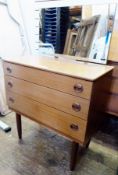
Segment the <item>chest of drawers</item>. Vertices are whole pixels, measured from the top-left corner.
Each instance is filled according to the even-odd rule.
[[[3,61],[5,77],[6,90],[8,106],[16,112],[18,130],[19,138],[21,138],[21,114],[39,123],[44,125],[73,140],[74,146],[74,151],[78,144],[84,146],[88,145],[89,141],[91,137],[95,132],[99,126],[101,122],[101,113],[104,109],[106,100],[100,98],[104,89],[104,82],[107,76],[110,74],[113,67],[109,66],[102,66],[93,64],[77,62],[63,56],[63,58],[59,58],[57,59],[53,58],[41,57],[28,57],[5,59]],[[73,162],[71,168],[73,170]],[[72,161],[75,160],[75,155]],[[108,89],[111,83],[107,87]]]

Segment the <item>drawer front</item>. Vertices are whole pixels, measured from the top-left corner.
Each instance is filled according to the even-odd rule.
[[[82,97],[86,99],[90,99],[91,95],[92,86],[92,82],[91,82],[84,80],[79,79],[66,76],[54,73],[41,70],[27,67],[19,65],[12,64],[10,63],[4,62],[4,71],[6,75],[14,76],[15,77],[35,83],[42,86],[48,87],[54,89],[70,94],[77,96],[78,96]]]
[[[56,90],[41,86],[35,84],[22,80],[8,76],[5,76],[6,82],[6,86],[7,90],[17,93],[26,97],[32,99],[49,106],[73,115],[84,119],[88,119],[87,118],[89,107],[89,101],[85,99],[67,94],[64,93]]]
[[[84,142],[86,129],[86,121],[85,121],[73,116],[57,110],[53,108],[48,107],[48,106],[37,102],[22,96],[14,93],[10,92],[7,91],[7,98],[9,107],[22,114],[27,116],[32,119],[49,127],[58,131],[66,136],[67,136],[73,139],[77,140],[81,142]]]

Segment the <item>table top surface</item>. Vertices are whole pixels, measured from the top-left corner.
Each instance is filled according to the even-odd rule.
[[[3,60],[8,62],[22,65],[35,68],[42,70],[48,71],[60,74],[69,76],[83,79],[91,81],[94,81],[100,77],[107,73],[113,69],[113,66],[103,65],[93,63],[89,63],[85,61],[77,61],[79,60],[78,57],[58,54],[59,55],[51,56],[25,56],[19,57],[21,56],[15,57],[3,58]]]

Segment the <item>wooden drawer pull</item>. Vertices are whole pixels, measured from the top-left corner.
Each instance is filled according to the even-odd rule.
[[[78,125],[74,124],[71,124],[70,127],[71,129],[76,131],[80,129],[79,128]]]
[[[16,102],[15,101],[12,97],[9,97],[9,101],[12,103]]]
[[[11,81],[9,81],[8,84],[9,87],[13,87],[13,85]]]
[[[80,84],[75,84],[74,86],[74,90],[77,92],[82,92],[83,90],[83,86]]]
[[[81,107],[79,103],[73,103],[72,105],[72,109],[77,112],[81,110]]]
[[[7,67],[7,72],[11,73],[12,71],[13,70],[9,67]]]

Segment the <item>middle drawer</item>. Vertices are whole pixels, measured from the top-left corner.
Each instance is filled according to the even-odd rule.
[[[87,118],[89,107],[89,100],[83,99],[82,98],[67,94],[56,90],[41,86],[38,85],[30,82],[18,79],[13,77],[7,76],[5,76],[7,90],[20,94],[26,97],[37,101],[46,105],[57,109],[73,115],[84,119],[86,120]]]

